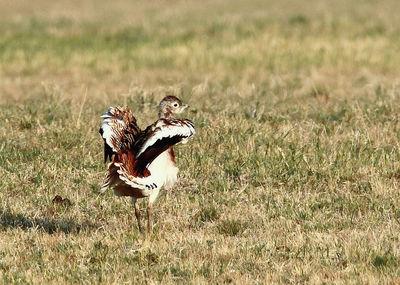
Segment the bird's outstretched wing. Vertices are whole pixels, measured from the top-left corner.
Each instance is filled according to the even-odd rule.
[[[159,155],[173,145],[180,143],[186,143],[195,133],[194,123],[187,119],[160,119],[145,130],[135,144],[136,156],[136,163],[135,167],[140,171],[144,171],[151,162]]]
[[[104,140],[104,161],[106,162],[108,158],[111,162],[112,155],[117,153],[124,152],[132,148],[135,143],[137,138],[141,131],[137,124],[132,112],[129,108],[125,107],[111,107],[101,116],[102,122],[99,132]]]

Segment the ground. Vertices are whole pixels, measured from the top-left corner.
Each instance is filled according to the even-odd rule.
[[[398,284],[400,280],[400,151],[399,147],[400,129],[400,22],[398,1],[348,0],[184,1],[30,1],[0,1],[0,257],[0,284],[82,283],[121,284],[163,283],[308,284]],[[153,237],[147,241],[137,231],[132,207],[128,199],[114,197],[111,191],[101,195],[99,190],[104,171],[102,144],[98,131],[100,116],[110,105],[129,105],[143,128],[156,119],[156,103],[167,94],[179,96],[192,107],[184,116],[195,122],[198,132],[194,140],[177,148],[177,163],[181,170],[179,184],[173,189],[162,192],[155,207],[155,227]],[[56,195],[66,198],[71,203],[51,202]]]

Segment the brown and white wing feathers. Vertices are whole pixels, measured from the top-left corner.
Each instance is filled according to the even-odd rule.
[[[183,142],[185,142],[195,134],[195,129],[193,124],[190,120],[184,119],[161,119],[147,128],[140,137],[135,145],[136,153],[136,158],[135,169],[142,173],[146,171],[149,164],[162,153],[174,145]]]
[[[133,114],[129,108],[125,107],[110,107],[107,112],[102,115],[102,123],[99,131],[104,141],[104,153],[105,161],[109,158],[111,161],[111,156],[116,153],[130,149],[133,146],[140,131],[139,127],[137,125],[136,120]]]
[[[119,163],[115,163],[115,166],[119,168],[117,171],[118,175],[119,173],[119,178],[128,185],[134,188],[136,188],[142,190],[150,190],[154,189],[158,187],[156,183],[153,180],[151,176],[145,177],[140,177],[132,175],[129,172],[123,165]]]
[[[169,139],[177,142],[168,145],[171,146],[177,143],[181,142],[185,142],[191,137],[195,134],[195,130],[194,125],[190,120],[184,119],[176,119],[172,120],[164,119],[160,119],[154,124],[148,128],[147,128],[143,137],[144,138],[136,156],[139,157],[158,142],[165,141]]]

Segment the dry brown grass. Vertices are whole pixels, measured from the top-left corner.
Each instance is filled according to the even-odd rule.
[[[400,282],[400,204],[399,97],[400,47],[398,1],[278,1],[153,1],[149,3],[121,1],[21,1],[0,1],[0,100],[2,109],[0,118],[0,283],[97,283],[110,284],[133,283],[232,283],[239,284],[280,283],[395,284]],[[162,194],[155,208],[155,232],[151,241],[145,241],[137,232],[130,203],[109,193],[99,195],[99,186],[105,167],[102,163],[102,143],[97,132],[100,114],[111,104],[131,106],[143,127],[155,119],[155,104],[167,93],[179,95],[193,107],[187,116],[195,121],[199,135],[189,144],[178,148],[178,164],[181,170],[179,186]],[[70,198],[72,205],[53,205],[54,195]]]

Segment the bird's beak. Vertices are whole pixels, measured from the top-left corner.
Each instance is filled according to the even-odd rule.
[[[181,112],[185,111],[188,107],[189,109],[189,105],[185,104],[181,106]]]

